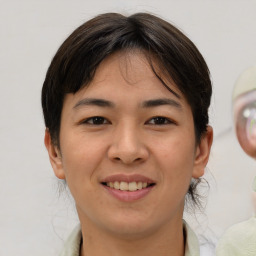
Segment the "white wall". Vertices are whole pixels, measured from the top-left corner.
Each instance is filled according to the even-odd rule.
[[[21,0],[0,1],[0,153],[1,166],[0,177],[0,255],[46,255],[55,256],[62,244],[60,237],[64,238],[77,220],[68,199],[58,199],[57,186],[43,145],[44,127],[40,104],[40,92],[46,70],[56,50],[63,40],[80,24],[98,13],[112,11],[130,14],[139,11],[145,11],[155,13],[172,22],[184,31],[195,43],[204,56],[211,70],[214,89],[213,101],[211,108],[211,122],[217,135],[232,126],[231,109],[231,94],[234,83],[240,73],[247,68],[256,64],[256,1],[229,1],[189,0],[185,1],[157,0],[131,0],[127,1],[115,0],[102,1],[74,0],[40,0],[36,1]],[[211,188],[208,207],[206,211],[210,228],[219,236],[227,226],[247,218],[252,214],[250,203],[250,184],[256,172],[256,164],[244,154],[236,141],[233,130],[215,141],[209,168],[216,181],[208,175]]]

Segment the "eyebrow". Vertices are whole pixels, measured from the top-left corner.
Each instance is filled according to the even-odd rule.
[[[173,107],[177,108],[181,110],[182,108],[181,104],[176,101],[172,99],[162,98],[158,99],[156,99],[148,100],[142,103],[142,107],[144,108],[148,108],[160,106],[165,105],[169,105]]]
[[[78,108],[82,106],[94,106],[105,107],[114,108],[115,106],[116,105],[112,102],[104,99],[92,98],[85,98],[76,103],[74,107],[72,108],[74,109]],[[181,109],[183,109],[182,108],[181,104],[176,101],[172,99],[164,98],[160,98],[158,99],[153,99],[145,101],[141,104],[141,107],[144,108],[150,108],[165,105],[169,105],[176,108]]]
[[[74,107],[72,108],[75,109],[81,106],[93,106],[91,105],[102,107],[108,107],[112,108],[116,106],[115,105],[114,103],[107,100],[94,98],[87,98],[83,99],[76,103]]]

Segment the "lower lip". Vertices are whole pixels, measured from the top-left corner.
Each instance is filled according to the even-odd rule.
[[[129,202],[137,200],[143,198],[152,190],[155,185],[149,187],[134,191],[124,191],[112,188],[105,185],[102,185],[111,195],[120,200],[125,202]]]

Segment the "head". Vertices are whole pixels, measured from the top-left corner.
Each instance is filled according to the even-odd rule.
[[[47,72],[42,92],[42,103],[46,128],[46,144],[56,176],[67,181],[81,214],[85,213],[93,219],[95,215],[82,206],[85,199],[80,195],[92,192],[97,187],[96,182],[107,183],[108,170],[113,170],[111,174],[130,172],[134,173],[143,170],[149,170],[148,175],[162,184],[154,188],[161,195],[169,185],[163,179],[175,180],[177,178],[182,185],[179,196],[180,200],[173,204],[182,205],[182,199],[187,192],[194,197],[194,184],[190,185],[192,178],[199,179],[207,162],[212,139],[212,131],[208,124],[208,110],[212,91],[208,68],[202,56],[193,43],[175,27],[163,20],[150,14],[140,13],[127,17],[114,13],[109,13],[98,16],[79,27],[69,36],[56,53]],[[73,180],[82,181],[78,169],[83,173],[87,167],[92,170],[87,174],[87,192],[79,192]],[[135,217],[141,222],[137,214],[142,205],[136,204],[128,210],[124,207],[121,216]],[[169,119],[157,114],[167,112],[170,106],[177,117]],[[157,218],[151,207],[147,212],[140,211],[146,219]],[[166,174],[169,164],[171,169],[178,171],[174,175]],[[161,204],[166,211],[165,204],[170,205],[174,197]],[[156,174],[157,166],[163,166],[163,173]],[[104,206],[102,196],[96,199]],[[172,193],[180,189],[174,185]],[[89,115],[92,110],[94,118]]]

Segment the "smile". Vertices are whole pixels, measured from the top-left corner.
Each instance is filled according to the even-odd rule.
[[[138,182],[132,181],[134,182],[127,182],[123,181],[119,182],[120,181],[116,181],[112,182],[102,183],[102,184],[111,188],[113,188],[117,190],[128,191],[132,191],[141,190],[150,186],[156,185],[153,183],[149,183],[140,181]]]
[[[120,173],[121,174],[116,174],[103,178],[100,182],[102,186],[108,194],[121,201],[126,202],[131,202],[146,197],[152,190],[156,185],[156,181],[150,178],[143,175],[137,174],[132,174],[128,175]]]
[[[124,182],[116,182],[118,181],[114,182],[102,183],[103,187],[108,194],[121,201],[126,202],[130,202],[138,200],[143,198],[147,196],[150,192],[154,188],[156,184],[152,184],[140,182],[128,182],[130,183]]]

